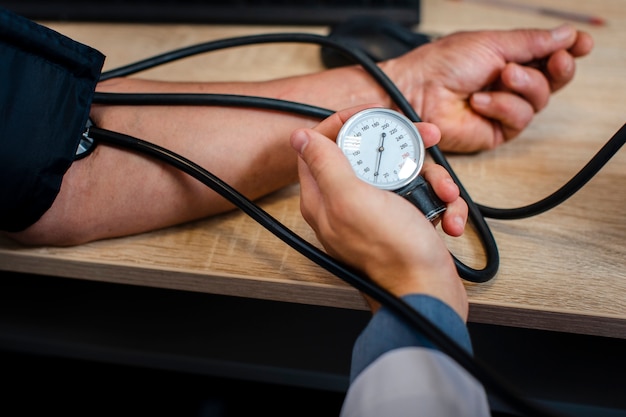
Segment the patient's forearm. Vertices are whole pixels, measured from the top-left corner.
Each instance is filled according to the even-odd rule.
[[[223,212],[232,208],[231,204],[201,183],[171,167],[143,155],[100,144],[90,156],[74,163],[67,172],[59,194],[53,205],[35,225],[13,237],[27,244],[71,245],[93,240],[138,233],[169,226]],[[289,144],[289,136],[295,128],[315,125],[319,120],[276,111],[210,106],[129,106],[93,105],[91,116],[97,126],[143,139],[172,150],[202,166],[250,198],[255,199],[297,181],[296,156]],[[381,103],[383,95],[372,80],[358,68],[346,68],[335,71],[262,83],[177,83],[124,79],[110,80],[97,87],[100,92],[177,92],[255,95],[307,103],[330,109],[344,108],[363,101]]]

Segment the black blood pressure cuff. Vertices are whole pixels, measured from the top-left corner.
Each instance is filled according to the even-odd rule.
[[[58,33],[0,7],[0,229],[7,231],[21,231],[36,222],[51,206],[59,191],[64,174],[73,162],[78,145],[87,122],[92,99],[104,62],[104,56],[98,51],[74,41]]]

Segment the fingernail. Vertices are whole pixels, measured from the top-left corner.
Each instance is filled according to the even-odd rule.
[[[291,140],[291,144],[292,148],[300,154],[302,154],[305,148],[309,141],[308,135],[305,131],[301,130],[297,130],[292,133]]]
[[[563,70],[566,75],[566,76],[570,76],[574,73],[575,69],[574,61],[575,60],[571,59],[566,63],[566,65],[563,69]]]
[[[513,68],[511,82],[516,86],[523,86],[527,84],[528,82],[528,75],[522,68],[515,66]]]
[[[491,101],[491,95],[487,93],[477,92],[479,93],[474,93],[472,96],[472,100],[474,104],[482,106],[488,105]]]
[[[561,41],[566,39],[570,37],[572,33],[572,28],[569,24],[565,24],[551,30],[551,34],[552,38],[557,41]]]

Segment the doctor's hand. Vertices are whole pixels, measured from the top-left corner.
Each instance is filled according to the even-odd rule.
[[[431,295],[447,303],[466,321],[467,315],[467,297],[453,260],[443,240],[431,222],[411,203],[395,193],[378,189],[357,178],[348,161],[334,141],[340,128],[350,116],[365,107],[361,106],[336,113],[312,129],[297,129],[291,136],[291,145],[299,154],[298,169],[301,191],[301,210],[304,218],[312,228],[321,243],[330,255],[358,270],[396,296],[419,293]],[[467,217],[467,205],[459,196],[459,190],[443,168],[434,164],[425,164],[422,173],[440,198],[448,206],[441,219],[442,228],[448,235],[457,236],[462,235]],[[434,145],[439,139],[439,130],[429,123],[417,123],[426,147]],[[376,311],[380,305],[368,298],[372,310]]]
[[[443,151],[462,152],[472,152],[493,148],[517,136],[548,103],[551,94],[565,86],[573,79],[576,65],[575,59],[589,54],[593,47],[593,41],[590,35],[566,24],[552,30],[524,29],[505,31],[479,31],[454,33],[418,48],[398,58],[382,63],[381,67],[400,88],[424,121],[436,124],[442,132],[442,139],[439,146]]]

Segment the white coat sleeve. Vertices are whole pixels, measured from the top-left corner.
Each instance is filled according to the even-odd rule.
[[[489,416],[490,412],[486,394],[481,384],[451,358],[439,350],[423,335],[383,307],[373,318],[354,344],[351,372],[351,383],[341,411],[341,417],[375,417],[426,416],[430,417],[469,416]],[[465,323],[449,306],[437,299],[423,295],[411,295],[403,299],[429,319],[467,351],[471,353],[471,344]]]

